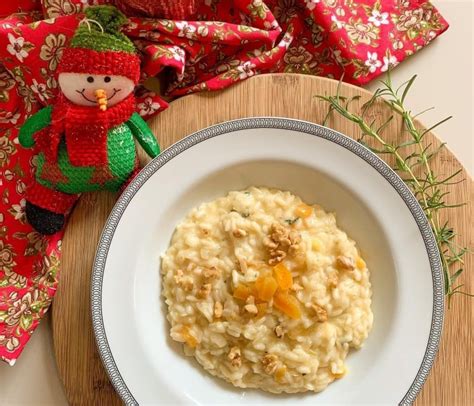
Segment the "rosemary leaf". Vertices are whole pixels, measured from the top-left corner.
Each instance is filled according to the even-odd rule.
[[[459,268],[452,272],[451,268],[458,264],[464,264],[463,258],[467,252],[471,252],[470,248],[458,246],[454,241],[457,235],[447,222],[441,225],[440,218],[441,211],[461,206],[466,203],[448,204],[445,200],[449,193],[448,188],[465,180],[457,178],[463,170],[458,170],[449,175],[442,177],[434,173],[429,161],[445,146],[445,142],[435,148],[430,144],[424,144],[424,136],[451,118],[451,116],[444,119],[426,129],[418,129],[415,123],[415,118],[432,108],[427,109],[415,115],[405,107],[405,101],[416,79],[415,75],[395,89],[389,73],[385,80],[381,82],[382,86],[373,93],[372,97],[362,104],[358,110],[352,111],[353,102],[360,101],[360,96],[349,98],[341,94],[341,80],[338,85],[335,96],[315,96],[328,105],[328,110],[323,122],[325,126],[332,115],[336,113],[357,125],[362,133],[357,141],[378,155],[388,155],[392,157],[393,167],[398,173],[411,190],[423,209],[435,236],[440,253],[444,276],[445,286],[445,294],[448,300],[448,307],[454,294],[460,294],[474,298],[474,295],[460,290],[464,285],[453,286],[455,282],[464,272],[464,268]],[[393,120],[393,115],[376,128],[377,119],[366,120],[372,107],[379,101],[388,105],[394,113],[401,116],[405,138],[395,146],[383,138],[383,133]],[[370,138],[372,142],[366,142]]]

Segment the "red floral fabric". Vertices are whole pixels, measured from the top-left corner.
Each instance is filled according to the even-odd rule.
[[[338,79],[344,74],[345,81],[360,85],[368,82],[422,48],[448,28],[448,24],[430,2],[418,0],[265,0],[203,0],[195,14],[187,22],[131,16],[126,32],[134,41],[142,57],[141,85],[136,89],[138,113],[147,118],[167,107],[166,102],[143,85],[158,75],[168,79],[167,95],[176,96],[198,91],[221,89],[259,73],[276,72],[293,72],[324,76]],[[13,365],[41,318],[48,308],[56,289],[59,264],[61,233],[48,237],[40,236],[26,223],[23,209],[25,186],[35,167],[35,158],[18,144],[18,130],[27,117],[53,100],[59,89],[55,73],[63,51],[88,5],[114,1],[94,0],[41,0],[42,13],[36,0],[17,0],[0,9],[0,16],[6,16],[5,10],[12,12],[29,11],[11,15],[0,20],[0,323],[0,357]]]

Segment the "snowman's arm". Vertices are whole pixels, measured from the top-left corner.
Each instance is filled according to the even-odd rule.
[[[49,125],[51,121],[51,114],[52,108],[51,106],[47,106],[36,113],[27,119],[21,128],[19,132],[19,141],[22,146],[26,148],[30,148],[35,144],[34,135],[35,133],[41,130]]]
[[[157,156],[160,152],[160,148],[158,143],[155,137],[146,123],[140,116],[136,111],[130,118],[127,122],[127,124],[135,137],[138,141],[141,146],[149,156],[153,158]]]

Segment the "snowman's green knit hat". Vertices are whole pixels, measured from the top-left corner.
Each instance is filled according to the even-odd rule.
[[[139,77],[139,61],[134,45],[129,38],[120,31],[121,27],[127,22],[127,18],[117,9],[113,6],[107,5],[88,7],[85,11],[85,17],[79,24],[69,46],[64,52],[58,71],[63,72],[84,73],[112,75],[119,75],[128,77],[136,83]]]
[[[110,51],[108,50],[122,51],[130,53],[135,53],[135,48],[133,44],[120,30],[127,20],[125,16],[117,9],[113,6],[107,5],[102,6],[90,7],[85,10],[86,17],[82,20],[73,37],[71,43],[71,47],[80,48],[86,48],[98,51]]]

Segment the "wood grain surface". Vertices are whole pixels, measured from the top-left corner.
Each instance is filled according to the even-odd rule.
[[[72,214],[63,240],[62,251],[62,273],[58,291],[53,306],[53,339],[58,368],[69,402],[73,405],[113,405],[121,403],[108,380],[97,352],[91,326],[90,307],[90,274],[96,247],[102,229],[116,197],[109,193],[94,193],[83,196]],[[321,123],[326,112],[326,105],[312,96],[319,94],[335,94],[337,82],[317,77],[285,74],[257,76],[223,91],[190,95],[172,102],[168,109],[149,122],[163,149],[189,134],[211,125],[232,119],[254,116],[277,116],[294,118]],[[461,406],[474,404],[474,347],[472,329],[474,325],[473,299],[457,295],[446,315],[441,346],[436,362],[424,387],[417,399],[416,405],[450,405]],[[464,181],[453,189],[448,198],[448,202],[470,202],[469,205],[454,209],[449,212],[449,221],[461,236],[458,243],[474,247],[473,210],[474,185],[468,174],[463,172]],[[453,154],[447,148],[437,156],[433,163],[434,170],[440,174],[449,174],[462,167]],[[334,115],[327,125],[353,138],[358,138],[360,133],[354,124]],[[459,280],[465,285],[465,290],[474,291],[473,255],[466,258],[465,273]],[[346,96],[360,95],[362,102],[370,97],[370,93],[354,86],[343,85],[342,93]],[[393,125],[385,132],[394,143],[401,136],[400,120],[393,120]],[[390,112],[387,106],[378,103],[371,112],[376,120],[387,118]],[[432,134],[428,134],[425,142],[439,145],[440,141]],[[413,286],[413,294],[423,287]],[[142,162],[146,161],[141,153]]]

